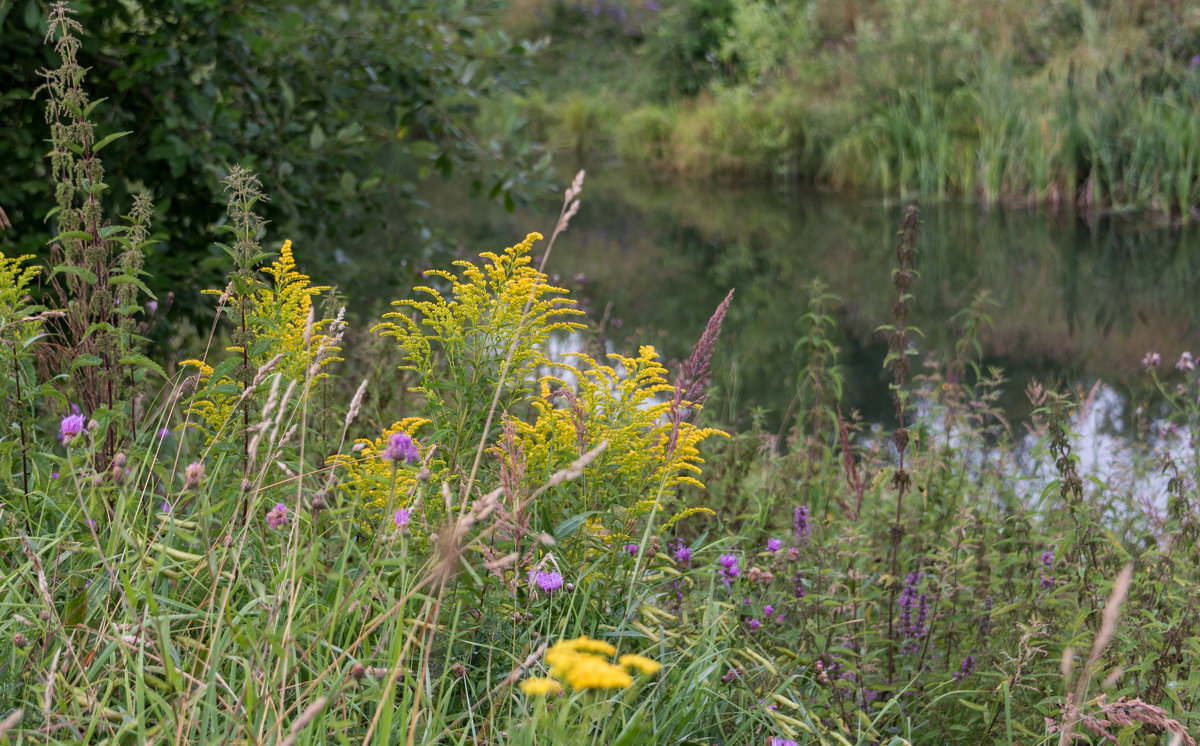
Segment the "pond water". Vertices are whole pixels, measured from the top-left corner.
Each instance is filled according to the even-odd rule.
[[[818,277],[837,298],[834,311],[845,408],[858,408],[868,421],[887,422],[890,416],[889,376],[882,366],[887,344],[877,327],[891,323],[895,234],[902,206],[796,188],[748,188],[709,183],[658,182],[629,170],[589,171],[580,212],[555,248],[546,269],[588,303],[595,317],[607,316],[606,334],[616,348],[629,353],[639,344],[654,344],[668,361],[684,358],[728,289],[736,289],[714,365],[715,404],[724,422],[743,425],[753,408],[765,409],[767,426],[774,429],[793,398],[802,362],[792,352],[808,307],[808,285]],[[1182,350],[1199,348],[1200,229],[1152,224],[1113,216],[1095,218],[1027,209],[983,210],[966,204],[921,205],[922,232],[917,247],[917,281],[909,323],[923,331],[916,348],[943,362],[952,354],[959,330],[952,318],[985,289],[994,301],[991,326],[981,334],[985,366],[1001,366],[1009,380],[1003,406],[1017,420],[1029,409],[1023,390],[1035,378],[1047,385],[1090,387],[1097,379],[1123,399],[1131,382],[1144,378],[1140,360],[1148,350],[1160,351],[1167,370]],[[431,228],[471,253],[504,247],[535,229],[549,236],[561,198],[546,197],[544,212],[507,214],[499,205],[460,199],[461,192],[430,185]]]

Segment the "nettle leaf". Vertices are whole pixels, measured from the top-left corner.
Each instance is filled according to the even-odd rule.
[[[97,153],[112,142],[127,135],[132,134],[132,131],[124,131],[110,134],[98,142],[92,149],[93,154]]]
[[[153,372],[165,379],[167,377],[161,366],[143,354],[133,353],[121,357],[118,362],[125,365],[135,365]]]
[[[94,239],[93,235],[89,232],[80,230],[62,232],[47,242],[47,245],[69,239],[73,239],[90,242]]]
[[[72,372],[78,368],[83,367],[89,367],[102,365],[103,361],[99,356],[91,353],[84,353],[77,356],[73,362],[70,369]]]
[[[133,284],[145,295],[152,299],[157,300],[155,295],[142,280],[134,276],[126,274],[122,274],[110,278],[110,284],[116,285],[119,284]]]

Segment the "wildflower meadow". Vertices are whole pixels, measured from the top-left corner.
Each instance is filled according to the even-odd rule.
[[[0,256],[0,648],[0,739],[3,743],[470,744],[739,744],[1153,744],[1195,746],[1200,726],[1200,386],[1192,353],[1163,350],[1148,354],[1126,461],[1100,474],[1085,469],[1074,430],[1095,394],[1049,383],[1029,387],[1032,416],[1012,422],[996,404],[1006,376],[983,361],[979,339],[993,310],[984,296],[951,320],[960,340],[948,360],[927,355],[907,312],[920,287],[921,216],[915,207],[900,215],[893,267],[863,267],[893,276],[893,317],[878,320],[894,413],[887,423],[871,423],[843,409],[831,297],[813,277],[810,312],[796,322],[797,389],[784,434],[721,423],[704,403],[723,383],[712,362],[739,296],[731,287],[684,361],[672,365],[647,343],[627,350],[596,343],[596,321],[546,270],[570,266],[570,221],[587,201],[582,170],[566,190],[558,217],[543,235],[497,236],[494,251],[433,268],[379,319],[351,320],[329,289],[305,273],[305,236],[278,236],[261,211],[273,185],[247,167],[224,172],[226,281],[205,295],[213,320],[207,337],[181,350],[147,332],[167,312],[148,284],[143,257],[155,240],[151,184],[128,205],[109,204],[104,147],[124,133],[99,131],[79,50],[84,31],[61,3],[51,11],[47,39],[60,61],[41,92],[56,205],[47,223],[46,257]]]

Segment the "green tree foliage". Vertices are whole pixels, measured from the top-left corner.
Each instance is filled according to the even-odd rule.
[[[316,250],[347,242],[380,224],[380,205],[415,204],[416,181],[434,174],[467,173],[478,190],[512,205],[523,189],[537,182],[526,145],[522,153],[474,138],[467,126],[479,100],[500,88],[517,84],[529,46],[490,28],[486,8],[408,0],[294,3],[272,0],[98,0],[73,4],[86,33],[79,56],[95,99],[108,99],[96,112],[100,134],[134,132],[106,147],[105,160],[125,178],[108,186],[119,202],[145,184],[155,184],[156,228],[168,236],[148,264],[160,284],[178,289],[206,285],[195,269],[207,257],[215,278],[220,258],[212,247],[215,225],[223,220],[221,179],[236,161],[259,172],[274,198],[264,209],[278,229],[308,236]],[[43,69],[55,67],[43,40],[48,3],[33,0],[0,0],[0,147],[5,164],[0,203],[17,229],[0,235],[2,242],[31,240],[54,201],[48,184],[43,102],[36,97]]]

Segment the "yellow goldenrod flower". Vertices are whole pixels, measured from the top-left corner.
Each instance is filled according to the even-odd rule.
[[[520,685],[521,691],[529,696],[546,696],[552,694],[556,694],[562,691],[562,686],[554,679],[539,677],[523,680]]]
[[[646,675],[653,675],[659,672],[662,668],[661,664],[647,657],[637,654],[627,654],[621,656],[618,660],[619,664],[637,670]]]
[[[593,655],[580,655],[565,675],[566,682],[573,689],[579,690],[586,689],[616,689],[625,688],[633,684],[632,677],[621,667],[613,664]]]

